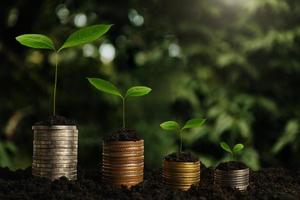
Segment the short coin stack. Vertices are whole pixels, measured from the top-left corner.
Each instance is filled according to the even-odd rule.
[[[200,180],[200,161],[194,162],[177,162],[164,160],[163,167],[163,177],[165,184],[166,184],[171,187],[171,188],[185,191],[189,189],[192,185],[198,185],[198,184]]]
[[[228,171],[216,169],[214,173],[214,184],[218,184],[218,185],[227,187],[231,187],[239,190],[242,191],[246,190],[249,184],[249,168],[245,168],[247,169],[233,170]]]
[[[102,173],[102,181],[113,185],[130,187],[135,185],[143,181],[144,167],[144,143],[143,139],[138,141],[121,141],[103,142],[103,150]]]
[[[77,162],[78,140],[78,131],[76,126],[66,125],[55,125],[53,126],[33,126],[34,135],[33,148],[33,153],[32,172],[33,176],[45,177],[54,180],[64,176],[71,180],[77,180]]]

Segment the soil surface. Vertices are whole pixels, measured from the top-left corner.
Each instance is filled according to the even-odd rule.
[[[35,125],[47,126],[58,125],[76,125],[76,124],[75,120],[71,119],[68,119],[62,116],[54,115],[56,116],[49,116],[46,120],[35,123]]]
[[[116,141],[136,141],[140,140],[137,135],[137,131],[133,129],[132,129],[123,128],[119,130],[115,132],[114,132],[106,137],[104,139],[105,142]]]
[[[235,161],[231,161],[227,162],[221,163],[215,168],[217,169],[226,171],[235,170],[239,170],[248,168],[244,163]]]
[[[209,168],[202,167],[200,186],[194,186],[189,190],[185,192],[178,191],[174,191],[166,186],[163,182],[161,176],[161,169],[151,170],[145,170],[145,181],[130,189],[113,187],[101,182],[101,170],[78,170],[78,181],[69,181],[63,177],[53,182],[44,178],[31,177],[31,168],[20,170],[13,172],[6,168],[0,168],[0,200],[13,199],[23,200],[32,199],[41,199],[45,200],[62,199],[82,200],[86,199],[90,200],[97,199],[115,199],[130,200],[153,199],[157,200],[166,199],[189,199],[214,200],[223,199],[227,200],[238,199],[238,200],[245,199],[275,199],[300,200],[300,170],[296,171],[292,171],[280,168],[270,168],[255,172],[251,171],[250,184],[247,191],[243,193],[237,191],[230,188],[222,188],[213,185],[213,171]]]
[[[180,153],[177,152],[170,154],[165,157],[165,160],[169,161],[180,162],[197,162],[199,159],[191,153],[189,152],[182,152]]]

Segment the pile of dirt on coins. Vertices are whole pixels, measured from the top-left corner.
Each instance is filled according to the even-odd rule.
[[[189,152],[180,152],[182,153],[175,152],[170,154],[165,157],[165,160],[169,161],[182,162],[197,162],[199,160],[196,156]]]
[[[59,125],[76,125],[76,124],[75,120],[66,118],[66,117],[56,115],[54,116],[49,116],[46,120],[37,122],[37,123],[34,124],[36,125],[46,126]]]
[[[124,200],[129,199],[157,199],[211,199],[215,200],[220,199],[279,199],[300,200],[300,170],[296,171],[287,170],[280,168],[274,168],[266,169],[256,172],[251,172],[251,181],[249,186],[247,192],[242,193],[229,188],[222,188],[213,185],[212,170],[208,168],[203,168],[201,172],[201,182],[199,186],[194,186],[186,192],[174,191],[164,185],[160,175],[162,169],[150,170],[145,170],[145,181],[130,189],[113,187],[101,182],[101,177],[100,170],[78,170],[78,181],[69,181],[63,177],[56,181],[52,182],[44,178],[40,178],[32,177],[30,168],[13,172],[6,168],[0,168],[0,199],[18,199],[22,200],[33,199],[41,199],[45,200],[52,199],[81,199],[120,199]]]
[[[114,132],[106,137],[104,139],[105,142],[118,141],[136,141],[140,140],[140,139],[137,134],[137,131],[133,129],[132,129],[123,128],[119,130]]]

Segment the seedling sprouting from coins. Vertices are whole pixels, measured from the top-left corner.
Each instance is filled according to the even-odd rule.
[[[124,94],[122,94],[118,88],[110,82],[99,78],[88,78],[88,81],[97,89],[103,92],[120,97],[122,100],[122,112],[123,124],[123,128],[124,130],[126,125],[125,122],[126,122],[125,117],[125,103],[127,98],[131,97],[135,97],[142,96],[146,95],[151,92],[152,89],[148,87],[144,86],[134,86],[128,89],[126,93]]]
[[[58,48],[55,47],[54,43],[50,38],[45,35],[39,34],[26,34],[16,37],[16,40],[23,45],[29,47],[37,49],[45,49],[52,50],[55,54],[55,72],[53,92],[53,116],[57,115],[56,114],[56,92],[57,88],[58,68],[58,56],[61,51],[61,50],[72,47],[80,45],[91,42],[98,39],[102,36],[110,29],[111,25],[98,24],[100,25],[95,25],[83,28],[71,34],[62,45]]]
[[[221,142],[220,145],[223,150],[229,153],[230,153],[232,160],[234,160],[234,158],[235,154],[243,150],[244,149],[244,145],[239,143],[240,144],[236,144],[232,147],[231,147],[225,142]]]
[[[160,125],[161,128],[167,131],[172,131],[176,133],[179,137],[180,142],[179,147],[179,153],[183,152],[182,151],[183,142],[182,135],[182,134],[185,129],[195,128],[196,127],[200,127],[204,124],[206,120],[205,119],[201,119],[195,118],[196,119],[191,119],[187,121],[183,127],[180,127],[179,123],[178,123],[175,121],[168,121],[164,122],[161,124]]]

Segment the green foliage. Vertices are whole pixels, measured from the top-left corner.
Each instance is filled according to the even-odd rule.
[[[151,93],[151,88],[143,86],[136,86],[129,88],[126,93],[125,98],[128,97],[134,97],[143,96],[149,93],[150,91]]]
[[[80,45],[91,42],[98,39],[102,36],[110,29],[111,25],[105,25],[101,24],[99,25],[95,25],[83,28],[71,34],[61,47],[57,50],[56,49],[51,39],[44,35],[38,34],[26,34],[16,37],[16,40],[21,44],[28,47],[40,49],[52,49],[55,53],[55,74],[53,92],[53,116],[57,115],[56,114],[56,93],[57,87],[58,65],[58,61],[57,54],[63,49]]]
[[[228,144],[224,142],[221,142],[220,144],[221,148],[228,152],[232,154],[233,152]]]
[[[244,145],[239,143],[240,144],[236,144],[232,147],[231,147],[225,142],[220,142],[220,144],[221,148],[232,155],[232,157],[237,153],[244,149]]]
[[[178,123],[174,121],[168,121],[161,123],[160,126],[162,129],[169,131],[176,131],[180,130],[180,127]]]
[[[10,141],[3,141],[5,142],[0,141],[0,167],[11,166],[12,164],[12,162],[10,158],[11,156],[12,155],[16,154],[17,150],[17,149],[14,143]]]
[[[112,25],[105,25],[101,24],[99,25],[95,25],[83,28],[71,34],[64,43],[59,49],[58,51],[59,51],[63,49],[72,47],[80,45],[91,42],[98,39],[102,36],[110,29]]]
[[[17,37],[16,36],[16,40],[21,44],[28,47],[40,49],[50,49],[55,51],[55,48],[53,43],[51,39],[44,35],[38,34],[23,34],[25,35],[21,35]]]
[[[205,122],[207,120],[205,119],[192,119],[188,121],[187,121],[183,128],[182,129],[182,130],[187,129],[198,127],[202,126]]]
[[[207,120],[203,119],[199,119],[195,118],[196,119],[192,119],[188,120],[182,128],[180,126],[176,121],[167,121],[160,124],[160,127],[164,130],[170,131],[174,131],[174,132],[178,133],[179,137],[180,137],[180,141],[179,152],[182,152],[182,134],[183,130],[197,127],[201,127],[205,122]]]
[[[114,95],[118,96],[122,98],[123,98],[122,94],[120,92],[117,87],[108,81],[102,79],[96,78],[88,78],[88,81],[97,89],[103,92]]]
[[[8,21],[11,17],[11,6],[1,5],[2,12],[0,38],[0,52],[3,56],[0,69],[1,90],[10,92],[0,96],[0,120],[2,125],[17,110],[30,106],[32,117],[46,113],[48,109],[45,94],[51,87],[51,73],[47,73],[48,60],[52,60],[52,56],[48,57],[35,51],[18,51],[11,39],[14,29],[20,33],[30,30],[35,31],[43,30],[49,36],[59,37],[56,41],[63,41],[66,25],[71,26],[77,13],[85,13],[89,24],[101,19],[119,23],[114,32],[106,37],[106,42],[114,46],[116,51],[114,60],[107,64],[99,59],[98,44],[94,43],[88,46],[94,49],[93,55],[79,56],[85,48],[74,48],[61,52],[60,60],[65,67],[60,68],[60,76],[65,80],[61,88],[73,88],[60,94],[60,112],[70,114],[84,126],[88,124],[103,135],[111,132],[112,127],[116,127],[121,113],[113,112],[119,100],[105,95],[99,96],[84,88],[84,78],[96,74],[127,85],[142,83],[150,85],[156,94],[127,105],[128,123],[133,125],[142,135],[151,132],[145,146],[148,155],[144,158],[154,158],[148,164],[161,165],[157,161],[160,154],[169,153],[178,147],[172,143],[172,134],[160,134],[157,124],[165,119],[177,118],[181,122],[193,116],[203,117],[198,113],[206,113],[205,117],[210,122],[200,129],[190,129],[188,134],[183,134],[185,146],[207,160],[206,164],[215,165],[220,161],[218,153],[211,151],[204,153],[195,148],[201,144],[208,146],[218,144],[225,139],[230,145],[244,140],[248,147],[239,155],[241,160],[252,168],[259,169],[262,163],[266,165],[295,166],[300,164],[300,136],[299,131],[300,111],[300,96],[299,89],[300,65],[299,24],[297,20],[300,16],[300,1],[258,0],[228,2],[230,1],[190,0],[187,4],[179,0],[167,1],[113,1],[105,0],[100,2],[95,0],[64,4],[70,12],[66,19],[54,19],[52,10],[59,10],[58,4],[47,1],[38,1],[40,12],[36,12],[28,0],[26,6],[18,6],[18,13],[27,13],[21,24],[9,25]],[[27,152],[28,161],[31,155],[30,148],[32,142],[23,143],[23,137],[31,138],[32,133],[27,125],[32,123],[31,117],[25,117],[21,124],[25,127],[17,129],[13,138],[21,152]],[[134,21],[124,20],[130,13],[116,12],[116,8],[125,6],[136,9],[136,13],[144,17],[146,24],[137,27]],[[94,12],[89,8],[97,8],[106,5],[104,12]],[[81,134],[81,138],[88,138],[94,142],[100,135],[95,135],[90,139],[89,135]],[[35,95],[28,95],[28,89],[35,91]],[[92,166],[96,164],[93,159],[88,159]],[[26,89],[14,85],[26,85]],[[84,109],[79,109],[78,105],[84,105]],[[139,129],[142,123],[144,128]],[[10,159],[17,158],[11,155]]]
[[[146,95],[151,92],[152,89],[148,87],[144,86],[135,86],[128,89],[125,95],[122,95],[118,88],[108,81],[98,78],[88,78],[88,80],[90,83],[92,85],[97,89],[100,91],[110,94],[115,95],[121,97],[122,101],[122,106],[123,110],[122,114],[123,118],[123,128],[125,128],[125,101],[127,97],[135,97],[142,96]]]
[[[273,154],[277,154],[279,152],[286,146],[289,144],[293,146],[295,146],[299,145],[300,131],[299,123],[298,120],[294,119],[291,120],[287,122],[287,123],[284,131],[273,146],[271,151],[272,151]]]

